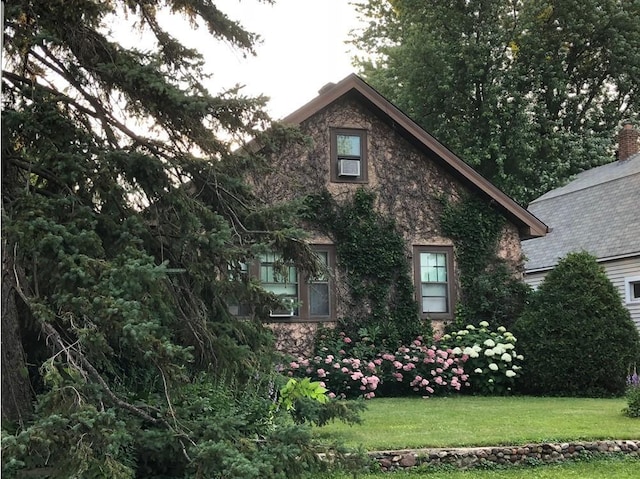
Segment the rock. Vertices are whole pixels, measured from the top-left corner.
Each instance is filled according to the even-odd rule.
[[[411,467],[415,466],[417,462],[417,457],[413,454],[405,454],[407,455],[403,455],[399,462],[399,464],[403,467]]]

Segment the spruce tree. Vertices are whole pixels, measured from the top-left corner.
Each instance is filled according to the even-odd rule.
[[[288,206],[268,207],[257,202],[243,178],[246,171],[267,168],[263,155],[231,147],[246,138],[257,138],[267,151],[292,135],[272,124],[263,110],[264,99],[243,97],[235,87],[217,96],[207,91],[201,54],[182,45],[163,25],[162,10],[205,26],[215,39],[251,55],[255,38],[208,0],[103,0],[19,0],[5,4],[2,86],[2,352],[3,475],[26,474],[53,477],[292,477],[306,467],[307,433],[278,426],[268,389],[273,389],[271,337],[260,322],[261,304],[268,310],[270,298],[236,273],[240,265],[267,248],[312,269],[312,257],[293,221],[294,210]],[[155,47],[147,51],[123,46],[109,31],[109,21],[132,21],[154,38]],[[226,304],[230,296],[256,305],[254,319],[241,321],[229,315]]]

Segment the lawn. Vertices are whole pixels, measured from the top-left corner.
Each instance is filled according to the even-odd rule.
[[[313,430],[318,437],[342,441],[349,446],[360,446],[369,451],[377,450],[434,447],[503,445],[580,440],[615,439],[640,439],[640,419],[628,418],[620,412],[626,405],[625,399],[502,397],[497,398],[458,396],[449,398],[410,398],[376,399],[367,402],[368,409],[363,414],[363,424],[352,426],[336,423]],[[640,458],[615,456],[532,467],[513,467],[502,469],[474,469],[465,471],[441,469],[431,470],[418,469],[406,472],[359,474],[357,479],[437,479],[590,479],[597,478],[618,479],[635,479],[640,476]],[[332,479],[347,479],[354,476],[337,474],[328,476]]]
[[[621,412],[627,402],[623,399],[552,398],[517,397],[480,397],[456,396],[448,398],[378,398],[367,402],[368,409],[362,415],[363,421],[362,425],[348,426],[338,422],[314,430],[317,437],[339,440],[350,446],[362,446],[368,451],[379,450],[430,447],[508,445],[544,442],[563,442],[572,440],[619,439],[640,439],[640,420],[626,417]]]

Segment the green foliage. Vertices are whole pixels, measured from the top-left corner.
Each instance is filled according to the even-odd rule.
[[[294,408],[290,411],[295,423],[300,424],[308,423],[320,427],[324,426],[334,421],[339,421],[351,425],[362,423],[361,414],[366,408],[365,402],[360,400],[344,400],[332,399],[323,404],[317,401],[309,398],[301,397],[295,401]]]
[[[585,252],[567,254],[547,276],[516,323],[514,332],[520,340],[519,347],[526,358],[520,387],[523,391],[534,394],[590,396],[622,395],[625,390],[628,367],[637,359],[640,346],[638,331],[631,320],[629,311],[623,306],[619,295],[594,257]]]
[[[628,406],[624,410],[624,412],[627,416],[635,418],[640,418],[640,387],[637,386],[633,387],[630,386],[627,390],[626,395]]]
[[[23,387],[36,405],[30,417],[6,418],[3,393],[3,476],[94,477],[296,477],[319,465],[307,430],[291,426],[289,415],[272,412],[273,337],[257,318],[239,322],[228,313],[226,302],[232,292],[260,309],[270,300],[254,283],[229,276],[229,266],[248,261],[267,248],[303,265],[312,265],[314,256],[304,242],[293,205],[263,206],[244,179],[247,172],[269,168],[261,154],[232,153],[230,139],[256,137],[269,149],[300,136],[287,129],[270,126],[262,98],[246,98],[233,89],[216,96],[205,89],[202,55],[179,44],[164,28],[178,14],[207,27],[214,37],[251,54],[254,37],[210,2],[171,0],[161,6],[142,1],[67,2],[60,0],[24,0],[5,4],[2,92],[2,200],[3,300],[2,325],[9,319],[20,326],[9,347],[25,352]],[[156,48],[125,47],[108,29],[109,22],[125,19],[146,30]]]
[[[362,74],[374,87],[477,170],[521,203],[526,203],[559,185],[578,172],[610,161],[613,157],[612,141],[622,119],[636,121],[640,113],[638,100],[640,53],[640,4],[637,0],[625,1],[528,0],[520,2],[472,0],[463,2],[451,0],[426,3],[419,0],[374,0],[358,4],[357,8],[367,26],[353,36],[353,43],[368,55],[358,59]]]
[[[350,316],[342,320],[341,328],[348,334],[356,334],[359,329],[365,327],[378,331],[378,338],[392,346],[404,341],[408,342],[420,334],[430,334],[431,325],[418,319],[417,310],[404,242],[393,220],[377,212],[375,208],[375,193],[360,187],[350,200],[338,204],[327,191],[307,198],[304,218],[331,236],[335,243],[341,269],[345,272],[352,303],[349,307]]]
[[[500,324],[510,328],[514,321],[520,314],[525,303],[529,290],[528,286],[516,276],[512,268],[508,266],[504,260],[497,257],[498,240],[505,220],[485,202],[476,197],[468,196],[458,202],[446,202],[440,221],[443,233],[454,241],[462,295],[456,314],[455,328],[462,328],[467,324],[478,326],[480,322],[485,321],[495,324]]]
[[[442,347],[452,348],[455,353],[462,354],[467,358],[464,365],[472,391],[483,395],[503,395],[512,393],[515,381],[520,374],[523,356],[517,353],[515,344],[517,340],[515,336],[504,327],[500,325],[494,332],[490,327],[489,323],[482,321],[477,328],[468,324],[466,328],[444,335],[441,339]]]
[[[623,411],[628,417],[640,418],[640,379],[634,366],[633,374],[630,374],[627,379],[627,383],[626,398],[628,406]]]
[[[308,378],[297,380],[291,377],[286,384],[280,390],[279,394],[278,405],[283,407],[288,411],[294,409],[295,402],[300,399],[305,398],[318,402],[320,404],[326,404],[330,398],[326,395],[327,389],[318,382],[313,382]]]

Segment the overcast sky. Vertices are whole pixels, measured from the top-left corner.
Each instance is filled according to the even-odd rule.
[[[264,42],[257,47],[257,56],[243,59],[241,55],[232,51],[230,47],[217,45],[205,49],[201,43],[195,45],[204,53],[210,71],[214,73],[213,91],[222,86],[230,86],[236,83],[246,84],[246,92],[252,94],[264,94],[271,98],[268,108],[272,118],[279,119],[294,111],[317,95],[318,90],[328,82],[337,82],[355,70],[351,64],[350,45],[345,44],[350,30],[358,26],[355,11],[349,0],[277,0],[274,5],[262,4],[252,0],[219,0],[216,5],[231,18],[238,21],[248,30],[262,36]]]

